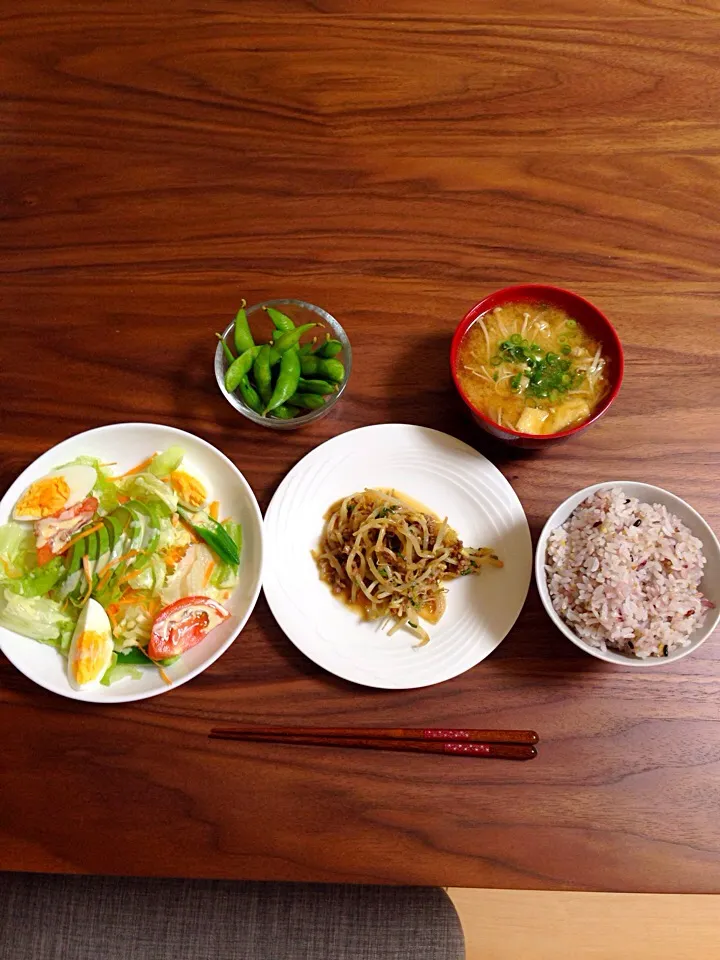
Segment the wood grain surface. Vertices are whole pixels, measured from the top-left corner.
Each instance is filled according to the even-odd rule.
[[[500,0],[492,4],[426,0],[239,0],[112,2],[24,0],[0,5],[0,351],[2,362],[0,478],[3,488],[44,449],[75,432],[110,422],[148,419],[191,430],[224,450],[245,473],[264,509],[286,471],[318,443],[356,426],[397,420],[439,428],[475,445],[501,468],[523,501],[534,535],[559,501],[585,484],[619,477],[669,487],[720,529],[719,222],[720,200],[720,4],[638,0]],[[39,870],[635,891],[720,891],[720,637],[677,664],[646,672],[616,668],[584,656],[551,627],[533,590],[513,632],[489,659],[456,680],[418,691],[382,692],[352,686],[315,668],[282,635],[263,600],[238,642],[200,678],[159,698],[123,707],[84,706],[46,693],[0,661],[0,868]],[[472,303],[499,286],[518,281],[553,281],[591,298],[615,323],[626,349],[626,383],[610,415],[583,436],[538,454],[511,453],[477,432],[454,395],[448,375],[449,338]],[[290,295],[319,303],[340,319],[352,339],[356,364],[346,397],[325,421],[279,440],[241,419],[219,396],[212,373],[213,332],[247,301]],[[211,725],[250,723],[537,728],[543,742],[533,764],[508,764],[206,740]]]

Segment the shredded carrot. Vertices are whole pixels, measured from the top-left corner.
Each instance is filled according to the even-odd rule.
[[[120,563],[137,555],[142,551],[132,550],[127,553],[110,562],[99,572],[98,577],[97,591],[100,592],[107,585],[112,569]]]
[[[117,585],[119,586],[129,581],[135,577],[138,571],[130,571],[117,580]]]
[[[206,568],[203,580],[203,587],[207,586],[209,582],[215,567],[215,562],[211,559],[208,564]]]
[[[131,591],[126,591],[119,600],[114,604],[118,607],[137,604],[141,606],[145,605],[145,598],[138,594],[136,594]]]
[[[123,504],[127,503],[131,499],[129,496],[122,494],[117,494],[117,499],[119,504]]]
[[[88,586],[87,592],[82,601],[82,606],[84,606],[90,598],[93,588],[92,575],[90,569],[90,563],[89,558],[86,553],[82,558],[82,564],[83,570]]]
[[[73,538],[58,551],[57,556],[68,551],[68,550],[78,542],[100,529],[104,524],[100,522],[85,530]]]
[[[154,458],[154,454],[153,454],[125,473],[111,479],[116,481],[125,477],[134,475],[144,471],[150,464]]]
[[[210,517],[216,520],[218,519],[219,511],[219,501],[213,501],[210,505],[208,510]]]
[[[98,576],[101,577],[105,575],[109,570],[125,560],[132,558],[141,552],[137,550],[131,550],[116,559],[107,563],[99,573]]]
[[[112,627],[113,634],[116,634],[118,629],[118,624],[116,616],[118,609],[116,604],[111,604],[106,608],[106,612],[111,623]]]
[[[185,528],[187,529],[195,543],[200,543],[202,538],[199,538],[192,526],[183,518],[180,518],[180,521]]]

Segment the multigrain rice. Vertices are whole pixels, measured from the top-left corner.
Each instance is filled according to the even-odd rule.
[[[701,543],[681,521],[660,504],[648,504],[625,495],[620,488],[609,488],[597,492],[582,502],[564,524],[551,532],[547,545],[546,566],[549,591],[554,608],[574,633],[591,645],[604,650],[608,648],[641,658],[663,657],[689,644],[691,634],[701,625],[710,603],[699,590],[705,562]]]

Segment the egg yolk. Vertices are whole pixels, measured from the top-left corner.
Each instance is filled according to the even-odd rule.
[[[70,489],[65,479],[61,476],[43,478],[33,483],[20,499],[14,511],[16,516],[20,517],[26,515],[32,517],[44,518],[55,514],[65,506],[70,494]]]
[[[80,686],[98,678],[104,664],[106,636],[96,631],[85,631],[77,637],[71,666],[75,680]]]
[[[204,504],[207,498],[207,493],[203,485],[198,479],[183,471],[174,471],[170,476],[171,485],[181,501],[193,508],[199,508]]]

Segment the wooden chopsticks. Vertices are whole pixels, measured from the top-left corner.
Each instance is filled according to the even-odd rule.
[[[528,760],[538,756],[535,746],[539,739],[537,733],[527,730],[494,730],[431,728],[353,728],[319,727],[308,728],[284,726],[270,727],[211,728],[209,738],[246,742],[288,744],[438,754],[495,759]]]

